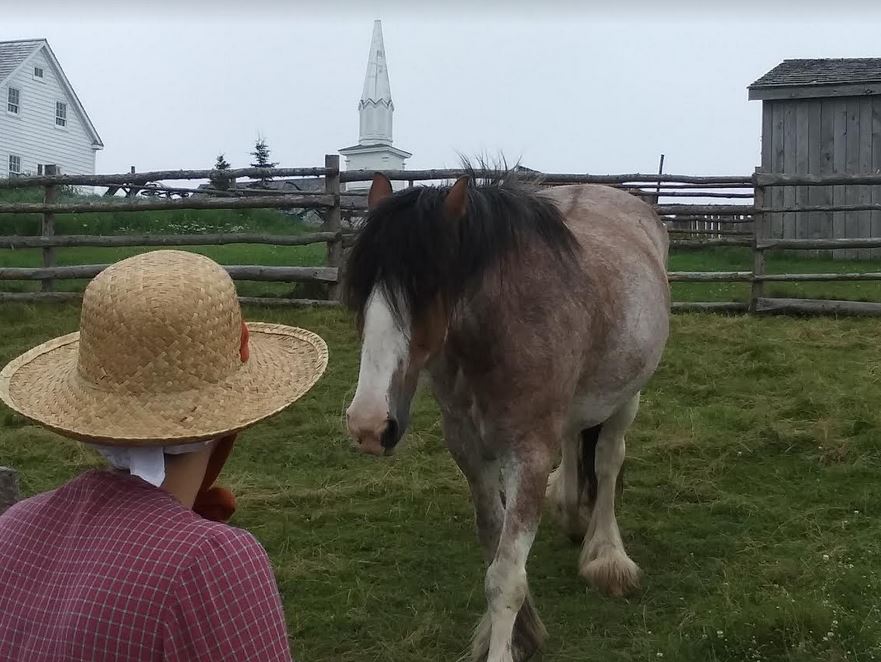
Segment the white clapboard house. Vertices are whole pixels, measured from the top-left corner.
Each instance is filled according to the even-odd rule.
[[[0,41],[0,178],[28,174],[38,175],[46,172],[46,166],[55,166],[60,174],[95,174],[96,151],[103,149],[103,143],[46,40]]]

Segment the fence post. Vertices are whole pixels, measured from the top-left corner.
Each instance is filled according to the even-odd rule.
[[[51,237],[55,235],[55,214],[50,212],[42,214],[41,233],[42,237]],[[48,268],[56,266],[55,248],[51,247],[43,247],[42,252],[43,266]],[[44,193],[44,204],[50,204],[57,202],[58,198],[58,186],[51,184],[45,186]],[[54,281],[50,279],[42,280],[41,286],[41,290],[45,292],[53,291],[54,287]],[[57,166],[51,165],[46,165],[44,172],[47,175],[57,175],[58,171]]]
[[[325,192],[334,197],[334,207],[327,210],[324,230],[337,233],[341,232],[340,181],[340,160],[339,155],[327,154],[325,158],[325,168],[335,172],[325,174]],[[342,244],[341,237],[327,242],[327,266],[338,268],[338,280],[336,285],[330,287],[330,299],[337,300],[340,289],[339,284],[341,279],[342,259]]]
[[[753,237],[753,277],[749,309],[750,313],[756,313],[758,299],[765,297],[765,281],[756,279],[756,277],[764,276],[766,272],[766,259],[765,250],[759,247],[759,243],[766,235],[766,224],[767,216],[765,212],[761,211],[765,205],[765,187],[759,184],[758,175],[763,172],[763,168],[756,168],[752,176],[754,192]]]
[[[11,468],[0,466],[0,515],[20,499],[18,479],[17,472]]]

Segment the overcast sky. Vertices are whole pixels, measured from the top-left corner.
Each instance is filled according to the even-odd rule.
[[[382,19],[395,114],[395,145],[413,153],[409,169],[456,166],[458,153],[498,153],[543,171],[602,173],[656,171],[659,153],[666,153],[666,172],[697,174],[748,174],[760,159],[760,102],[747,102],[747,85],[785,58],[838,57],[881,57],[881,3],[807,2],[780,3],[739,0],[712,10],[713,1],[672,3],[606,2],[600,11],[587,2],[424,3],[404,2],[195,2],[152,0],[120,8],[101,2],[39,3],[0,1],[0,40],[47,37],[106,146],[98,156],[98,172],[210,167],[221,150],[235,167],[246,166],[256,136],[264,135],[275,159],[283,166],[322,165],[324,154],[357,143],[357,106],[364,77],[374,17]]]

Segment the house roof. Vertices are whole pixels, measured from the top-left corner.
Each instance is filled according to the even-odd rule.
[[[47,56],[58,74],[60,83],[67,93],[84,122],[86,130],[92,139],[93,145],[100,148],[104,146],[101,139],[54,54],[45,39],[27,39],[29,40],[0,41],[0,86],[15,73],[38,51],[44,48]]]
[[[853,58],[851,59],[795,59],[785,60],[750,85],[749,90],[779,87],[794,87],[870,83],[881,83],[881,58]]]
[[[30,40],[5,41],[0,43],[0,85],[32,54],[46,42],[43,40]]]

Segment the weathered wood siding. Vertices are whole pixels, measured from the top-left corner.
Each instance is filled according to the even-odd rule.
[[[864,174],[881,172],[881,95],[866,96],[771,100],[763,101],[762,144],[762,168],[769,172],[792,174],[830,174],[837,173]],[[854,238],[881,237],[881,212],[808,212],[771,214],[766,229],[765,236],[784,239]],[[830,186],[826,187],[774,187],[767,190],[766,201],[770,206],[841,204],[856,204],[881,201],[881,186]],[[835,257],[846,258],[881,257],[881,249],[848,249],[834,251]]]

